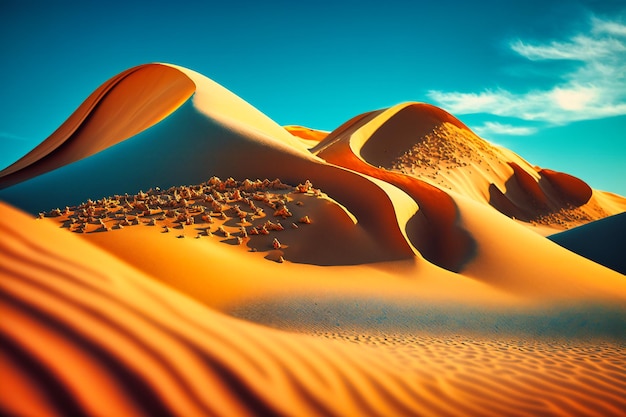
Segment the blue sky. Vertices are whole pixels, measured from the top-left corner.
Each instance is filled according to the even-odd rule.
[[[330,131],[356,114],[406,101],[427,101],[450,111],[484,137],[512,149],[535,164],[577,175],[596,187],[626,195],[626,8],[623,1],[459,1],[437,2],[358,1],[190,2],[128,2],[0,0],[0,98],[0,167],[7,166],[51,134],[91,92],[104,81],[129,67],[148,62],[169,62],[189,67],[224,85],[281,124],[301,124]]]

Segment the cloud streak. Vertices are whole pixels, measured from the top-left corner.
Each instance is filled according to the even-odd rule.
[[[482,126],[478,126],[473,129],[478,135],[490,134],[498,134],[518,136],[525,136],[533,134],[538,130],[534,127],[520,126],[515,126],[508,124],[502,124],[498,122],[485,122]]]
[[[28,142],[29,140],[30,139],[17,135],[13,134],[9,132],[0,132],[0,139],[1,141],[12,142]]]
[[[588,32],[574,35],[568,39],[534,44],[518,39],[508,44],[511,50],[530,61],[573,61],[579,63],[576,68],[560,75],[560,81],[545,89],[528,91],[518,94],[505,89],[485,90],[478,92],[448,92],[433,90],[428,92],[428,97],[452,113],[459,114],[483,113],[555,125],[567,124],[575,121],[596,119],[626,114],[626,25],[616,21],[604,20],[593,17]],[[520,134],[513,129],[503,129],[501,124],[489,122],[482,126],[484,132],[503,134]]]

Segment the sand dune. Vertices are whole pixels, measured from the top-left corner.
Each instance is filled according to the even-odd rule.
[[[332,154],[331,149],[341,143],[349,144],[359,159],[373,166],[402,173],[446,191],[451,191],[490,205],[510,217],[514,217],[536,230],[536,226],[546,226],[557,230],[575,226],[624,211],[626,207],[622,199],[616,206],[608,207],[601,202],[607,193],[594,191],[581,180],[566,174],[534,167],[511,151],[491,144],[477,136],[455,117],[436,107],[422,103],[404,103],[382,111],[364,114],[344,124],[313,149],[320,156]]]
[[[298,126],[281,126],[219,84],[189,69],[165,64],[149,64],[130,69],[104,84],[54,133],[30,153],[0,173],[0,199],[30,212],[31,218],[0,202],[0,301],[0,368],[11,383],[0,392],[0,412],[19,415],[146,415],[617,415],[625,409],[624,335],[626,331],[626,282],[623,275],[555,244],[542,236],[591,222],[589,229],[578,228],[562,236],[578,242],[586,238],[620,251],[616,240],[584,231],[602,229],[595,220],[626,211],[626,198],[592,189],[580,178],[534,166],[509,150],[487,143],[446,111],[424,103],[407,103],[358,115],[330,133]]]
[[[92,155],[137,134],[165,118],[193,94],[194,86],[190,79],[184,76],[178,71],[164,65],[153,64],[132,68],[112,78],[101,86],[49,137],[25,156],[9,167],[0,172],[0,189],[10,186]]]

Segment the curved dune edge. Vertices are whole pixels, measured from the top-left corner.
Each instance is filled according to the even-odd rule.
[[[600,415],[616,414],[626,406],[623,383],[626,369],[618,360],[624,347],[608,343],[591,345],[551,342],[450,337],[336,333],[319,334],[314,337],[273,330],[223,316],[153,281],[150,277],[71,236],[42,223],[36,223],[3,204],[0,225],[2,231],[0,273],[0,368],[4,381],[0,397],[0,411],[7,414],[64,416],[107,413],[126,416],[155,415],[361,415],[458,414],[510,415],[556,413]]]
[[[196,89],[194,83],[180,71],[166,65],[158,64],[146,64],[125,71],[107,81],[92,93],[66,121],[50,136],[25,156],[4,170],[0,172],[0,188],[5,188],[97,153],[143,131],[167,117],[192,95]]]
[[[508,149],[492,144],[481,138],[445,111],[422,103],[405,103],[380,111],[386,114],[363,129],[363,134],[352,137],[352,146],[360,158],[375,166],[414,177],[447,193],[453,192],[490,206],[541,234],[548,234],[626,211],[626,199],[613,200],[608,204],[601,191],[594,191],[583,181],[567,174],[534,167],[518,155]],[[332,132],[316,149],[321,149],[337,139]]]
[[[304,126],[294,125],[287,125],[283,126],[289,133],[302,139],[308,140],[312,143],[319,143],[328,136],[330,132],[316,129],[309,128]]]
[[[257,133],[257,141],[261,138],[264,143],[273,146],[281,146],[308,158],[313,159],[305,145],[266,115],[247,102],[243,99],[209,78],[199,73],[184,67],[168,64],[187,76],[197,87],[193,100],[194,106],[198,111],[214,120],[220,121],[223,125],[230,126],[234,131]]]
[[[593,191],[589,185],[580,179],[568,174],[554,171],[549,169],[541,169],[539,172],[540,175],[548,180],[562,195],[563,199],[570,203],[578,206],[586,204],[591,199]]]
[[[396,121],[396,117],[402,118],[402,112],[418,106],[421,112],[421,105],[415,102],[396,106],[377,114],[373,113],[354,120],[351,125],[344,125],[337,134],[333,134],[318,147],[317,155],[329,162],[360,172],[398,187],[414,199],[421,209],[407,228],[406,232],[411,242],[426,259],[435,264],[451,271],[459,272],[472,255],[474,245],[469,234],[457,225],[458,211],[453,200],[448,194],[433,186],[410,176],[377,167],[363,158],[363,149],[372,141],[380,141],[385,139],[374,139],[375,135],[386,126],[392,125],[394,130],[411,130],[404,120]],[[428,105],[429,110],[437,109],[436,115],[444,111]],[[384,153],[379,149],[375,149],[374,154]],[[387,140],[396,138],[392,136],[384,136]],[[429,125],[425,129],[429,131],[433,128]],[[413,121],[412,116],[408,121]],[[429,117],[428,122],[432,122]]]

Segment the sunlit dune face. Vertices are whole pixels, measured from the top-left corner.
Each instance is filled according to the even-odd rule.
[[[285,126],[286,130],[293,135],[306,140],[310,140],[316,142],[320,142],[328,136],[329,132],[308,128],[301,126]]]

